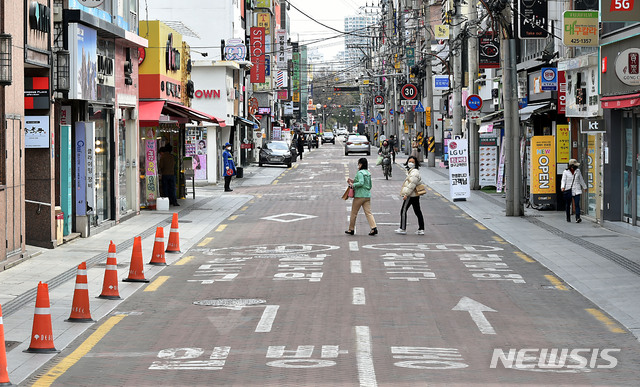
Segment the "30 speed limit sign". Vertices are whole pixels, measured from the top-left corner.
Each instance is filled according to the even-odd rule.
[[[413,84],[405,84],[401,89],[401,95],[402,99],[411,100],[415,99],[418,95],[418,91],[417,87]]]

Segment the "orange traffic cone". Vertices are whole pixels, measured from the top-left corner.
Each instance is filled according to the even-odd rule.
[[[155,265],[167,265],[165,258],[164,243],[164,233],[162,227],[157,227],[154,246],[151,260],[148,264]]]
[[[3,322],[1,304],[0,307],[0,386],[8,386],[12,385],[9,379],[8,370],[8,366],[6,354],[5,342]]]
[[[170,232],[166,252],[173,253],[180,253],[179,239],[178,222],[178,214],[174,213],[173,215]]]
[[[104,278],[103,284],[103,288],[102,292],[98,298],[107,299],[122,299],[119,295],[118,286],[117,260],[116,257],[116,247],[114,243],[110,241]]]
[[[38,353],[49,353],[60,352],[54,348],[53,338],[52,325],[50,310],[50,305],[48,289],[48,285],[45,283],[39,282],[37,290],[37,295],[36,299],[31,341],[29,348],[23,352]]]
[[[82,262],[78,267],[75,288],[72,305],[71,316],[65,321],[70,322],[95,322],[91,317],[89,301],[87,274],[86,262]]]
[[[141,240],[141,236],[134,237],[134,242],[130,266],[129,277],[122,280],[125,282],[150,282],[144,276],[144,266],[143,262]]]

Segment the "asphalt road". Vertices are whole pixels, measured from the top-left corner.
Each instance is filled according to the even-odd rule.
[[[589,301],[556,278],[554,274],[481,225],[432,190],[420,199],[426,222],[426,235],[413,235],[418,225],[411,210],[407,235],[396,235],[401,201],[398,195],[404,174],[398,165],[389,181],[384,180],[380,167],[372,166],[373,182],[372,208],[381,233],[371,238],[364,214],[360,213],[355,237],[346,235],[350,203],[341,200],[347,176],[354,176],[358,155],[344,156],[340,140],[307,154],[270,185],[238,187],[232,193],[256,197],[216,228],[178,262],[164,269],[149,285],[121,304],[118,312],[96,324],[25,385],[94,386],[284,386],[553,385],[639,385],[640,346],[636,339]]]

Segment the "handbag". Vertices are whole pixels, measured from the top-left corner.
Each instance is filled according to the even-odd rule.
[[[381,165],[383,161],[383,156],[381,155],[379,155],[376,162],[376,165]]]
[[[426,195],[425,194],[427,193],[426,188],[427,187],[423,184],[421,183],[417,185],[416,184],[415,191],[418,196]]]
[[[347,200],[354,197],[354,189],[351,187],[347,187],[347,188],[342,196],[343,201],[344,200]]]
[[[572,188],[575,181],[576,175],[574,172],[572,183],[569,187],[569,189],[564,188],[566,189],[563,192],[562,190],[563,195],[563,199],[567,202],[571,200],[572,198]]]

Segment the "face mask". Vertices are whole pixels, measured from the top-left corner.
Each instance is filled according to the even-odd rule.
[[[407,166],[410,170],[411,169],[415,168],[415,164],[413,163],[408,163]]]
[[[226,149],[230,151],[231,149],[231,147],[227,147]]]

